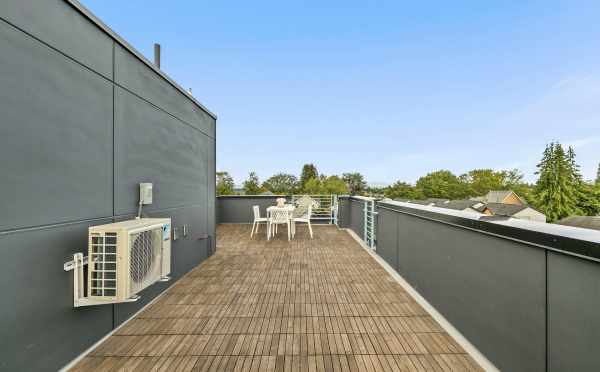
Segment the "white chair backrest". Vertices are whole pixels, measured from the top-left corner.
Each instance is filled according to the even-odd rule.
[[[254,205],[253,207],[254,219],[259,219],[260,217],[260,210],[258,205]]]
[[[310,204],[314,204],[315,202],[315,200],[309,196],[307,195],[303,195],[302,197],[298,198],[295,202],[296,205],[299,206],[307,206]]]
[[[306,207],[302,206],[298,205],[300,206],[296,206],[293,212],[293,217],[295,218],[299,218],[303,216],[306,213],[307,209]]]
[[[308,215],[309,216],[311,215],[313,207],[317,206],[318,203],[312,198],[306,195],[304,195],[296,201],[296,207],[294,211],[294,218],[303,218]],[[310,207],[310,212],[309,210]]]
[[[274,223],[285,223],[287,222],[289,217],[289,213],[287,210],[283,209],[275,209],[271,210],[271,222]]]

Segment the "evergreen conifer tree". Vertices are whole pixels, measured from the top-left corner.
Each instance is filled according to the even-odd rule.
[[[575,201],[575,208],[574,213],[579,214],[585,214],[582,210],[583,204],[587,204],[583,201],[586,199],[586,189],[584,183],[583,178],[581,174],[580,167],[576,162],[576,156],[573,147],[569,145],[566,156],[568,169],[570,175],[571,181],[571,186],[573,190],[573,194]]]
[[[577,180],[577,169],[574,159],[574,152],[570,151],[571,154],[566,153],[560,143],[556,142],[547,146],[544,152],[542,160],[538,165],[538,170],[539,178],[536,184],[535,193],[538,206],[546,215],[549,222],[552,222],[562,218],[576,213],[577,209]]]
[[[300,178],[299,185],[302,190],[305,188],[307,182],[312,179],[317,179],[318,177],[318,173],[317,169],[315,165],[311,163],[312,164],[306,164],[303,166]]]

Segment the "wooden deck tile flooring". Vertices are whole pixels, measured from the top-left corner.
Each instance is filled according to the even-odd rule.
[[[217,253],[174,284],[167,292],[78,363],[74,370],[183,371],[459,371],[482,370],[465,352],[349,234],[332,226],[316,226],[314,240],[310,239],[303,226],[299,227],[296,239],[288,243],[284,228],[274,240],[266,242],[264,228],[256,238],[250,239],[250,225],[222,225],[218,227]]]

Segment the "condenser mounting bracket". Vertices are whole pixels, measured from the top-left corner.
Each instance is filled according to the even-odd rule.
[[[89,260],[87,256],[83,256],[83,253],[75,253],[73,256],[73,260],[65,262],[63,267],[64,271],[73,271],[73,306],[78,307],[109,304],[127,302],[134,302],[140,299],[140,295],[135,295],[124,301],[116,301],[112,302],[92,300],[84,295],[85,282],[84,279],[84,266],[89,264]]]

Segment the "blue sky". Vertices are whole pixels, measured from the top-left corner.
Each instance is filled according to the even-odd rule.
[[[154,42],[162,43],[162,69],[186,88],[191,86],[194,96],[218,115],[217,168],[231,173],[238,184],[254,169],[262,180],[279,171],[299,174],[302,164],[313,161],[324,174],[360,171],[370,183],[389,183],[399,180],[412,182],[432,170],[447,169],[459,174],[474,168],[519,168],[530,182],[535,180],[534,169],[546,144],[554,139],[574,146],[585,178],[594,178],[600,154],[600,1],[460,1],[456,2],[346,1],[297,1],[239,2],[82,0],[85,6],[150,59]]]

